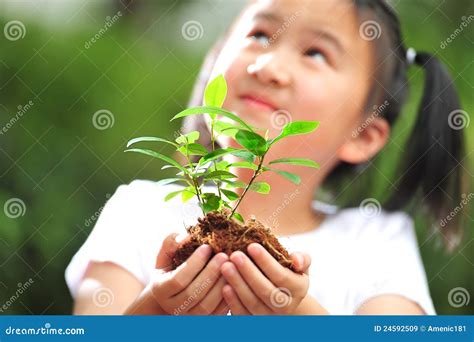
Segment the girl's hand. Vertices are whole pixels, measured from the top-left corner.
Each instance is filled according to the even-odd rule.
[[[221,267],[221,271],[228,284],[224,286],[223,291],[224,298],[234,315],[249,315],[292,314],[306,296],[309,286],[308,270],[311,262],[309,255],[301,253],[293,253],[291,257],[297,270],[304,274],[296,273],[282,266],[259,244],[254,243],[248,246],[248,252],[254,262],[243,253],[238,251],[232,254],[229,262],[225,262]]]
[[[176,234],[172,234],[165,239],[156,261],[156,269],[150,282],[139,297],[127,310],[125,314],[160,314],[165,315],[170,314],[179,315],[183,314],[196,315],[223,314],[228,313],[228,307],[222,296],[222,290],[225,284],[225,280],[220,274],[220,267],[229,257],[223,253],[216,254],[210,261],[211,249],[208,245],[200,246],[190,257],[187,261],[174,270],[170,270],[171,259],[179,245],[176,239]]]

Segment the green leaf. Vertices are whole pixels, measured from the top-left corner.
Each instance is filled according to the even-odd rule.
[[[272,145],[278,141],[288,136],[303,134],[309,133],[315,130],[318,126],[320,122],[314,121],[294,121],[286,124],[280,133],[277,137],[270,141],[270,145]]]
[[[209,153],[204,156],[199,160],[199,164],[203,164],[210,161],[217,159],[227,154],[234,153],[232,152],[239,151],[243,151],[238,149],[232,148],[228,147],[230,148],[223,148],[215,150]]]
[[[193,131],[188,133],[183,135],[183,134],[179,136],[175,139],[176,143],[181,144],[189,144],[193,143],[199,139],[200,135],[199,131]]]
[[[123,152],[134,152],[143,154],[151,156],[155,158],[160,159],[168,163],[184,172],[185,174],[189,174],[189,171],[177,162],[171,158],[158,152],[146,149],[142,149],[132,148],[133,149],[128,149]]]
[[[221,181],[227,184],[227,188],[246,188],[247,186],[247,184],[245,182],[241,181],[235,181],[224,179]]]
[[[245,161],[241,162],[237,162],[229,164],[228,166],[231,167],[248,168],[248,169],[257,170],[258,166],[255,164],[251,162]]]
[[[243,219],[242,215],[238,214],[240,213],[234,212],[235,213],[231,216],[233,217],[240,221],[240,222],[244,223],[244,219]]]
[[[209,106],[217,107],[221,108],[223,104],[227,94],[227,85],[224,76],[221,74],[215,78],[206,86],[204,94],[204,105]],[[215,114],[210,114],[212,119],[215,119]]]
[[[229,162],[228,162],[224,160],[223,160],[221,161],[220,161],[214,164],[215,168],[215,169],[220,170],[227,170],[229,165]]]
[[[206,196],[204,196],[204,202],[203,209],[205,213],[207,213],[213,211],[219,210],[222,204],[222,199],[214,194],[210,193],[212,194],[206,194]]]
[[[179,118],[185,117],[191,115],[210,114],[215,114],[223,116],[228,118],[243,125],[247,130],[254,131],[253,127],[249,125],[239,117],[231,112],[221,108],[210,106],[201,106],[199,107],[193,107],[182,111],[174,116],[171,120],[172,121]]]
[[[234,174],[230,172],[222,170],[217,170],[219,171],[213,171],[206,175],[205,178],[205,179],[209,180],[210,179],[215,179],[219,180],[232,178],[236,178],[238,177]]]
[[[240,125],[236,125],[232,123],[219,120],[220,121],[215,121],[214,125],[214,129],[217,134],[221,134],[234,138],[237,131],[241,129],[245,129],[246,128]]]
[[[164,165],[159,169],[163,170],[172,168],[176,168],[180,170],[182,170],[176,166],[172,165]],[[187,165],[184,165],[183,167],[188,169],[187,174],[189,174],[190,175],[192,170],[188,167],[188,163]],[[184,173],[181,171],[176,174],[178,176],[184,176]]]
[[[188,183],[185,179],[181,178],[165,178],[160,180],[155,183],[157,185],[165,185],[177,182],[182,182],[188,184]]]
[[[264,182],[256,182],[252,183],[249,189],[258,193],[264,194],[268,194],[270,191],[270,186],[268,183]]]
[[[312,160],[303,158],[280,158],[282,159],[277,159],[269,162],[269,164],[286,164],[304,166],[316,168],[319,168],[319,164]]]
[[[136,143],[141,142],[145,142],[143,141],[150,142],[163,142],[174,146],[175,147],[179,146],[173,142],[162,138],[156,137],[139,137],[137,138],[131,139],[127,144],[127,148]]]
[[[245,160],[249,162],[254,162],[256,158],[256,155],[251,152],[242,149],[232,152],[231,154],[235,156]]]
[[[164,199],[165,202],[170,200],[175,197],[179,194],[183,192],[183,190],[177,190],[179,191],[174,191],[170,193],[167,194]]]
[[[189,145],[185,145],[178,148],[178,151],[182,153],[184,155],[205,155],[208,153],[207,149],[203,146],[197,143],[190,143]]]
[[[301,183],[301,178],[297,175],[296,174],[285,171],[274,169],[268,169],[268,170],[276,173],[282,176],[293,183],[297,185]]]
[[[242,146],[251,152],[258,156],[264,155],[268,150],[268,146],[267,142],[263,137],[256,133],[244,130],[239,130],[235,136],[236,141]]]
[[[188,201],[196,195],[195,189],[192,187],[188,187],[182,191],[182,202],[184,203]]]
[[[234,191],[223,189],[221,189],[221,191],[228,199],[232,201],[237,200],[240,196],[236,193]]]

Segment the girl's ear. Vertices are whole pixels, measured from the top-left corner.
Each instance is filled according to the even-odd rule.
[[[361,130],[357,130],[356,134],[353,134],[350,139],[343,144],[337,151],[338,158],[342,161],[353,164],[358,164],[363,163],[369,160],[379,152],[386,144],[390,131],[390,126],[384,118],[378,117],[372,120],[368,126]]]

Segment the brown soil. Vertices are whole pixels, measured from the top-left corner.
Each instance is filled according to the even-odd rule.
[[[247,250],[247,246],[252,243],[259,243],[283,266],[288,268],[294,270],[293,265],[288,252],[279,242],[275,235],[270,230],[261,223],[255,220],[251,220],[244,224],[234,219],[227,219],[228,213],[212,212],[203,217],[198,219],[198,223],[187,228],[188,232],[191,236],[189,241],[182,245],[176,252],[172,260],[172,268],[175,269],[184,262],[197,248],[203,244],[207,244],[212,247],[214,255],[222,251],[229,255],[235,251],[241,251],[248,255]]]

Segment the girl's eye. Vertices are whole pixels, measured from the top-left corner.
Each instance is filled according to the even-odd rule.
[[[307,51],[306,54],[307,55],[313,58],[317,61],[327,62],[327,59],[324,53],[317,49],[311,49]]]
[[[255,33],[251,34],[251,38],[265,46],[269,44],[269,38],[267,34],[262,31],[256,31]]]

